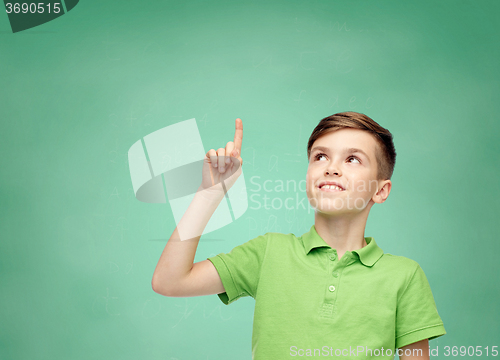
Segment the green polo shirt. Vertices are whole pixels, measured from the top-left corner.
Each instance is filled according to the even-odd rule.
[[[336,250],[331,247],[317,234],[314,224],[308,232],[297,238],[294,234],[266,233],[234,248],[228,253],[222,253],[209,258],[217,270],[226,291],[217,295],[227,305],[242,297],[249,296],[255,298],[255,305],[252,340],[252,360],[271,360],[290,359],[305,356],[321,356],[348,359],[392,359],[399,348],[424,339],[433,339],[446,333],[425,274],[418,263],[405,257],[385,254],[372,237],[365,237],[367,245],[359,250],[347,251],[339,262]]]

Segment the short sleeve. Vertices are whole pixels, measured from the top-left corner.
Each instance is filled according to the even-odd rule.
[[[406,287],[397,302],[396,319],[396,348],[400,348],[407,345],[426,339],[430,340],[446,334],[443,323],[438,313],[432,293],[427,278],[418,263],[416,268]]]
[[[213,257],[206,258],[215,266],[226,292],[218,294],[219,298],[224,304],[228,305],[241,297],[250,296],[255,298],[261,269],[267,247],[269,233],[266,233],[233,248],[229,253],[221,253]]]

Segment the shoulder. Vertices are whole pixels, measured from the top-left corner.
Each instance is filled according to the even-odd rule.
[[[286,244],[290,242],[293,238],[293,234],[284,234],[275,232],[268,232],[257,236],[234,248],[232,251],[235,251],[235,249],[251,249],[257,251],[266,252],[269,248],[278,246],[281,244]],[[292,235],[292,237],[288,236]]]
[[[229,254],[235,255],[238,254],[244,254],[250,251],[253,252],[258,252],[264,254],[271,248],[283,248],[282,244],[283,245],[292,243],[294,239],[298,239],[292,234],[285,234],[274,232],[268,232],[257,236],[243,243],[232,248]]]
[[[297,252],[299,249],[303,248],[301,238],[292,233],[268,232],[260,236],[261,241],[266,243],[267,253],[272,254],[279,256],[287,256]]]
[[[394,279],[398,279],[399,286],[399,295],[408,294],[405,296],[415,296],[417,297],[432,296],[429,283],[426,275],[419,263],[413,260],[403,256],[398,256],[390,254],[384,254],[381,260],[383,260],[382,264],[385,264],[391,273]]]
[[[403,256],[395,255],[388,253],[384,253],[379,261],[379,262],[385,266],[395,268],[402,270],[414,271],[420,266],[416,261],[409,258]]]
[[[406,287],[408,283],[412,280],[416,273],[422,271],[421,267],[416,261],[406,257],[402,256],[395,255],[387,253],[384,253],[375,266],[388,275],[390,275],[394,280],[398,279],[401,286]]]
[[[286,233],[272,232],[268,232],[261,236],[263,237],[269,242],[279,243],[283,244],[287,244],[292,242],[296,242],[300,239],[295,234],[291,233]]]

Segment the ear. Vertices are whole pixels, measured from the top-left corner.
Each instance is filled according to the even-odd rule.
[[[373,195],[372,200],[376,203],[383,203],[388,197],[390,193],[392,185],[392,182],[389,180],[384,180],[379,182],[379,188],[378,192]]]

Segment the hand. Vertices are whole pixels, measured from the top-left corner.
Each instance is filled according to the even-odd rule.
[[[219,186],[215,186],[223,181],[227,191],[232,187],[241,173],[242,160],[241,155],[241,147],[243,135],[243,129],[242,120],[237,118],[235,122],[235,130],[234,141],[230,141],[227,143],[225,148],[219,148],[216,152],[214,149],[210,149],[206,154],[204,160],[202,174],[202,183],[200,186],[199,190],[206,190],[220,193],[223,189]]]

